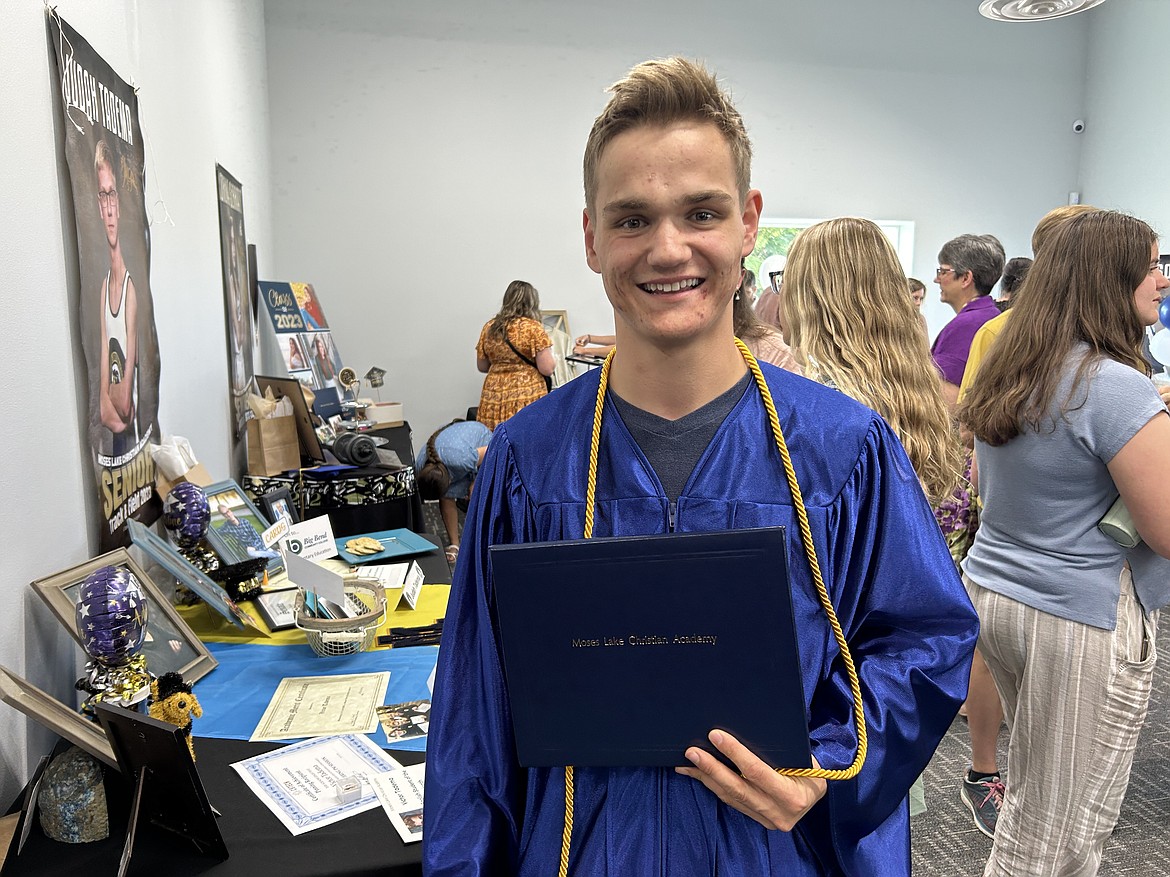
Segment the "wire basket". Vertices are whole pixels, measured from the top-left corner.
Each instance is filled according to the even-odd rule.
[[[355,617],[334,619],[317,617],[306,612],[304,590],[298,590],[295,602],[295,625],[305,632],[308,643],[316,654],[323,657],[348,655],[369,649],[374,641],[377,630],[384,616],[386,603],[384,588],[376,580],[354,578],[346,580],[345,587],[346,600],[349,608],[358,613]]]

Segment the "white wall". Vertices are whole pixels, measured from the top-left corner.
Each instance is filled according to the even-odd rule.
[[[57,113],[51,95],[52,60],[41,3],[22,0],[0,5],[0,78],[4,109],[0,132],[0,187],[7,210],[0,261],[5,267],[5,331],[6,377],[0,390],[0,542],[4,557],[4,612],[0,612],[0,663],[70,703],[80,652],[26,584],[96,554],[96,512],[84,433],[86,384],[80,347],[74,340],[78,276],[68,175],[57,146]],[[206,0],[202,3],[60,0],[56,9],[125,79],[139,85],[140,113],[147,151],[147,203],[153,207],[151,282],[162,369],[159,419],[165,431],[188,436],[210,472],[228,474],[228,380],[214,166],[218,160],[244,183],[246,234],[266,250],[272,241],[264,27],[261,0]],[[51,737],[6,705],[0,704],[0,803],[8,804],[28,776],[30,764],[48,748]]]
[[[960,232],[995,232],[1012,255],[1026,254],[1035,221],[1076,189],[1080,143],[1070,126],[1084,111],[1084,55],[1091,13],[1041,25],[1010,25],[983,20],[972,2],[839,0],[827,5],[794,0],[724,4],[678,0],[665,15],[660,4],[453,0],[438,6],[358,0],[323,5],[311,0],[266,3],[276,247],[272,278],[315,282],[345,359],[362,373],[374,363],[390,370],[383,397],[404,400],[418,446],[429,432],[477,401],[480,383],[472,352],[480,327],[495,311],[508,280],[522,277],[538,286],[544,308],[568,310],[573,333],[611,330],[612,318],[599,281],[584,264],[581,237],[581,155],[590,124],[605,102],[604,87],[642,58],[677,53],[705,59],[732,88],[756,145],[755,184],[764,192],[765,214],[775,217],[857,215],[917,222],[915,273],[930,284],[940,245]],[[931,294],[928,317],[935,332],[954,314]]]
[[[1092,30],[1088,54],[1088,87],[1082,170],[1084,202],[1132,213],[1150,223],[1162,236],[1161,252],[1170,252],[1170,200],[1167,189],[1167,177],[1170,167],[1166,145],[1170,144],[1170,116],[1166,109],[1166,96],[1170,89],[1170,73],[1167,69],[1164,46],[1170,35],[1170,4],[1162,0],[1129,0],[1102,5]]]

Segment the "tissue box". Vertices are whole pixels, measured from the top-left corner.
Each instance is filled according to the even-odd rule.
[[[380,426],[398,426],[404,422],[402,402],[375,402],[366,407],[366,418],[373,421]]]
[[[247,444],[248,474],[258,476],[278,475],[291,469],[299,469],[301,458],[295,417],[291,415],[281,417],[247,420]]]

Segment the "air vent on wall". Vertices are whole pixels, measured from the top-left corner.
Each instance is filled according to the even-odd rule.
[[[1049,20],[1078,13],[1102,4],[1106,0],[983,0],[979,7],[980,14],[987,18],[999,21],[1018,22],[1025,22]]]

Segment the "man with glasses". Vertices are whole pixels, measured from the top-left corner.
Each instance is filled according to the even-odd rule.
[[[100,283],[100,305],[101,348],[104,359],[101,369],[99,403],[102,424],[109,429],[112,436],[109,454],[115,458],[130,451],[137,445],[137,301],[135,288],[124,259],[119,240],[119,200],[112,151],[105,140],[99,140],[95,152],[94,166],[98,187],[98,205],[109,248],[110,268]]]
[[[938,256],[939,264],[933,281],[940,286],[940,299],[955,311],[956,317],[941,330],[932,347],[932,355],[940,373],[944,398],[953,411],[956,404],[972,341],[979,328],[1000,313],[989,294],[1002,275],[1006,255],[1002,244],[992,235],[964,234],[945,243]]]

